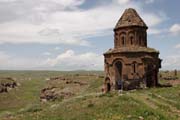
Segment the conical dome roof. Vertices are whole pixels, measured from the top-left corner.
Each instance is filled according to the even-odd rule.
[[[142,19],[138,14],[135,9],[131,8],[128,9],[127,8],[119,20],[115,27],[115,29],[116,29],[124,27],[133,26],[138,26],[148,28],[144,21]]]

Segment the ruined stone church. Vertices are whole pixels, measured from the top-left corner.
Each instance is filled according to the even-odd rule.
[[[114,29],[114,48],[109,50],[105,53],[104,54],[105,78],[104,85],[105,91],[116,90],[128,90],[147,87],[154,87],[158,85],[158,75],[159,69],[161,66],[161,59],[159,59],[159,52],[156,50],[147,46],[147,31],[148,27],[142,19],[138,14],[135,9],[130,8],[125,10],[125,11],[116,25]]]

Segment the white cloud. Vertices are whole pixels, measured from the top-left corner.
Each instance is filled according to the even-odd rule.
[[[158,29],[152,29],[154,28],[148,30],[148,34],[159,34],[163,32],[162,30]]]
[[[162,67],[163,65],[163,68],[170,69],[179,69],[180,67],[180,55],[172,55],[170,56],[166,56],[165,59],[164,58],[162,65],[163,63]]]
[[[50,57],[51,53],[48,52],[42,53],[47,56],[45,57],[20,57],[12,55],[8,55],[8,54],[2,51],[0,51],[0,68],[1,70],[5,69],[16,70],[32,70],[37,69],[42,70],[46,69],[47,70],[77,70],[81,69],[86,70],[103,70],[103,56],[95,53],[89,52],[79,54],[74,52],[73,50],[68,50],[63,53],[60,54],[53,58],[54,57]],[[46,58],[48,56],[51,58]]]
[[[116,2],[121,5],[122,4],[127,4],[132,0],[114,0],[114,2]]]
[[[137,9],[140,14],[145,20],[145,21],[150,27],[154,27],[159,24],[163,21],[163,17],[157,13],[147,13],[142,10],[139,4],[134,3],[130,0],[115,0],[120,4],[116,4],[113,0],[113,2],[107,5],[103,4],[89,9],[87,10],[78,8],[78,6],[83,4],[86,0],[50,0],[52,1],[46,0],[28,0],[24,1],[18,0],[15,5],[14,3],[4,4],[7,6],[1,6],[4,12],[4,17],[0,18],[0,29],[1,27],[0,34],[1,38],[0,39],[0,43],[18,43],[16,44],[25,43],[30,43],[53,44],[67,44],[71,45],[92,46],[86,39],[90,37],[109,34],[112,30],[125,8],[132,7]]]
[[[150,30],[149,28],[147,33],[151,35],[154,34],[152,35],[157,35],[158,33],[158,35],[163,33],[164,34],[168,34],[169,32],[169,30],[167,29],[162,29],[151,27]]]
[[[74,70],[83,69],[100,70],[104,69],[103,68],[103,56],[101,55],[99,55],[95,53],[90,52],[79,54],[76,53],[72,50],[68,50],[63,53],[59,54],[57,57],[53,58],[48,58],[43,64],[47,66],[55,67],[56,66],[60,66],[62,70],[63,69],[69,69]]]
[[[146,5],[147,4],[154,3],[155,0],[145,0]]]
[[[25,69],[29,70],[27,69],[32,70],[37,68],[41,68],[44,66],[41,66],[41,64],[43,61],[44,60],[36,57],[37,58],[29,58],[19,57],[7,54],[6,52],[0,51],[0,68],[1,70],[5,69],[14,70],[25,70]]]
[[[52,55],[51,54],[50,52],[44,52],[43,55],[48,56]]]
[[[145,21],[146,22],[148,26],[153,27],[161,23],[165,18],[164,16],[155,14],[153,13],[144,13],[142,16]]]
[[[35,43],[52,44],[62,44],[86,46],[90,46],[90,43],[87,41],[75,36],[71,36],[67,34],[62,34],[57,30],[59,29],[55,29],[45,28],[43,30],[43,25],[42,27],[38,27],[34,25],[25,25],[21,23],[17,24],[12,24],[11,28],[4,28],[4,29],[0,34],[1,37],[0,40],[1,43],[12,43],[16,44],[23,43]]]
[[[178,44],[174,46],[176,47],[174,48],[179,49],[180,48],[180,44]]]
[[[5,63],[9,60],[10,56],[5,53],[6,52],[0,51],[0,63],[1,65],[5,65]]]
[[[0,2],[14,2],[18,0],[16,0],[0,0]]]
[[[50,0],[55,3],[60,4],[66,7],[69,6],[78,6],[84,3],[84,0]],[[48,0],[42,0],[45,1],[50,1]]]
[[[180,24],[175,24],[171,26],[170,31],[172,33],[176,35],[179,35],[180,33]]]
[[[55,47],[54,50],[60,50],[60,47]]]
[[[138,1],[130,0],[113,0],[113,2],[117,4],[117,3],[121,5],[126,5],[132,2],[141,3],[145,2],[143,3],[147,4],[150,4],[155,2],[155,0],[142,0],[144,1],[138,0],[140,1],[136,0]]]

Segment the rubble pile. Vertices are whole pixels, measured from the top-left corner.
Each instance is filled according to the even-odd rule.
[[[40,97],[41,101],[47,101],[52,100],[53,102],[56,98],[57,100],[57,94],[55,92],[55,88],[53,87],[46,87],[48,88],[43,88],[41,91]]]
[[[6,77],[4,78],[0,78],[0,93],[8,92],[8,90],[16,87],[17,85],[16,81],[12,78],[10,77]]]
[[[179,78],[176,76],[168,76],[166,77],[162,77],[162,79],[167,80],[177,80]]]
[[[57,99],[65,99],[70,97],[74,95],[75,95],[75,91],[74,88],[81,86],[87,85],[87,83],[79,81],[80,80],[73,80],[69,78],[67,78],[60,76],[62,77],[51,77],[47,82],[47,86],[41,90],[40,95],[40,100],[44,102],[47,101],[53,101]]]

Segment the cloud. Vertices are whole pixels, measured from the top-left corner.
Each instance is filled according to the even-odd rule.
[[[155,0],[145,0],[146,5],[147,4],[154,3]]]
[[[161,29],[155,29],[151,28],[153,29],[149,29],[148,34],[159,34],[163,32]]]
[[[51,54],[50,52],[44,52],[43,55],[48,56],[52,55]]]
[[[91,46],[91,45],[87,38],[97,36],[103,36],[111,33],[113,28],[121,15],[125,8],[132,7],[137,9],[140,14],[145,20],[145,21],[150,27],[154,27],[162,22],[164,18],[157,13],[151,13],[145,12],[141,9],[140,5],[130,0],[115,0],[109,4],[101,4],[97,6],[87,9],[83,9],[78,6],[85,4],[86,0],[50,0],[52,1],[46,0],[27,0],[23,1],[21,0],[11,1],[11,0],[6,4],[0,5],[0,13],[3,17],[0,18],[0,24],[1,30],[0,34],[1,38],[0,39],[0,43],[10,43],[17,44],[26,43],[55,44],[79,45],[84,46]]]
[[[177,46],[176,44],[174,48],[179,49],[180,49],[180,44],[177,44]]]
[[[127,4],[132,0],[114,0],[115,3],[122,4]]]
[[[153,27],[161,23],[166,19],[165,16],[158,14],[160,15],[157,15],[153,13],[146,13],[142,15],[143,19],[144,19],[148,26]]]
[[[71,36],[67,34],[61,34],[58,29],[54,29],[46,28],[42,29],[41,27],[37,27],[34,25],[25,25],[21,23],[17,24],[12,24],[11,28],[4,28],[4,29],[0,34],[1,38],[0,39],[0,43],[11,43],[15,44],[26,43],[32,43],[49,44],[65,44],[69,45],[86,46],[91,46],[91,44],[87,41],[75,36]],[[18,29],[19,28],[21,29]]]
[[[10,56],[5,53],[6,52],[0,51],[0,63],[1,65],[5,65],[5,64],[8,60],[9,62]]]
[[[133,0],[113,0],[114,2],[119,4],[122,5],[129,4],[131,2],[135,2]],[[137,0],[136,2],[143,2],[147,4],[154,3],[154,0],[142,0],[144,1],[138,0],[140,1]]]
[[[164,28],[160,28],[162,29],[151,27],[153,28],[148,29],[148,32],[147,33],[151,35],[157,35],[161,34],[161,35],[165,34],[169,34],[169,30]]]
[[[55,47],[54,50],[60,50],[60,47]]]
[[[10,55],[7,53],[3,51],[0,51],[0,69],[3,70],[27,70],[25,69],[29,70],[33,70],[39,68],[43,68],[43,66],[41,66],[41,64],[44,60],[41,58],[42,59],[35,57],[37,58],[35,58],[19,57],[11,55]]]
[[[179,69],[180,67],[180,55],[169,55],[171,56],[166,56],[165,59],[164,58],[162,65],[163,63],[163,68],[170,69]]]
[[[16,0],[0,0],[0,2],[14,2],[18,0]]]
[[[40,70],[82,70],[103,70],[103,56],[95,53],[89,52],[79,54],[74,52],[73,50],[68,50],[63,53],[60,54],[55,57],[50,57],[51,53],[47,52],[45,52],[42,54],[46,56],[42,57],[20,57],[12,55],[10,55],[2,51],[0,51],[0,68],[1,70],[5,69],[14,70],[35,70],[33,69]]]
[[[69,70],[67,69],[73,70],[84,69],[88,70],[86,69],[95,70],[102,70],[103,68],[103,56],[101,55],[99,55],[95,53],[90,52],[79,54],[76,53],[72,50],[68,50],[63,53],[59,54],[57,57],[53,58],[48,58],[43,64],[47,66],[54,67],[58,66],[62,69]]]
[[[170,32],[175,35],[179,35],[180,33],[180,24],[175,24],[170,27]]]
[[[83,4],[84,2],[84,0],[51,0],[53,2],[61,5],[65,7],[69,7],[72,6],[70,7],[74,6],[78,6]],[[49,0],[42,0],[48,2]]]

